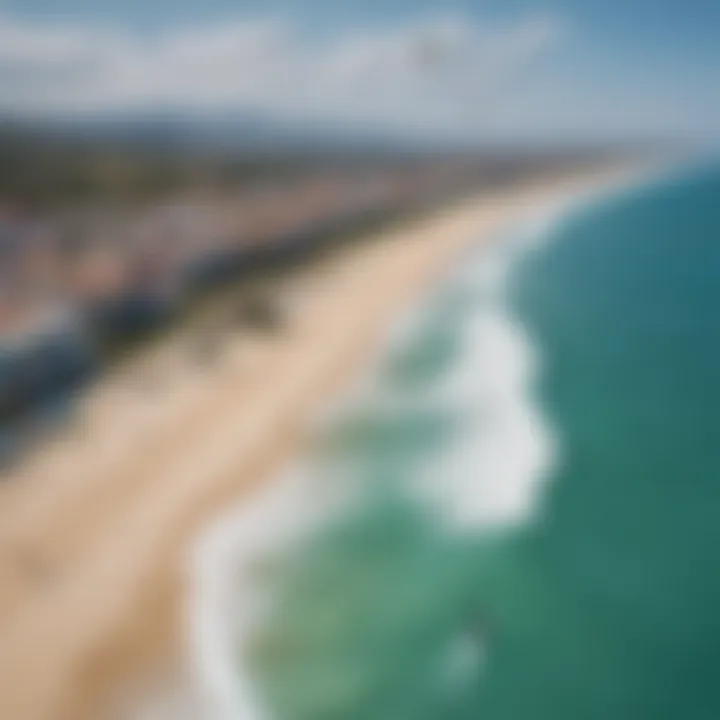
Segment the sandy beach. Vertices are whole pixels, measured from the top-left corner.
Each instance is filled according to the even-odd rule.
[[[153,345],[102,380],[83,397],[74,422],[9,473],[0,486],[0,717],[16,720],[86,720],[113,717],[120,700],[181,659],[188,583],[186,560],[193,537],[224,508],[241,500],[301,449],[313,417],[364,368],[397,319],[419,294],[457,262],[463,252],[545,202],[558,202],[574,193],[613,183],[637,170],[616,167],[573,174],[464,200],[414,220],[383,229],[362,242],[346,245],[321,261],[273,281],[287,319],[285,328],[275,334],[259,334],[236,328],[226,329],[213,357],[200,363],[193,353],[194,334],[183,328]]]

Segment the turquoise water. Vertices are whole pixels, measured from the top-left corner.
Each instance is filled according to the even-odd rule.
[[[350,512],[292,554],[274,590],[274,609],[253,649],[253,674],[272,716],[281,720],[481,718],[495,719],[720,718],[720,578],[714,557],[720,543],[720,172],[707,169],[582,205],[557,220],[509,230],[493,252],[468,258],[461,272],[439,288],[386,359],[371,390],[324,439],[317,451],[317,473],[361,491]]]

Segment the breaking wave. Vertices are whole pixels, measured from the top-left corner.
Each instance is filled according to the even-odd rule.
[[[558,440],[543,416],[535,395],[541,361],[532,337],[513,314],[509,300],[514,271],[525,256],[555,234],[559,221],[587,197],[583,195],[536,207],[524,220],[472,252],[456,273],[431,295],[430,300],[404,318],[386,345],[387,360],[421,340],[426,333],[450,323],[458,346],[447,369],[418,390],[393,387],[381,370],[375,384],[363,382],[360,403],[382,414],[395,412],[398,408],[444,410],[462,418],[460,429],[410,479],[409,495],[439,518],[443,528],[452,533],[475,533],[511,528],[532,518],[541,503],[543,488],[559,456]],[[319,491],[315,465],[311,462],[289,471],[277,482],[271,483],[259,496],[216,524],[202,537],[196,549],[191,614],[191,651],[197,688],[198,719],[207,720],[268,720],[268,714],[255,690],[248,655],[251,633],[265,617],[269,603],[263,574],[274,562],[349,500],[346,495]],[[334,406],[317,422],[320,429],[339,420],[359,402],[355,392],[349,402]],[[467,647],[458,645],[450,654],[456,666],[468,665]]]

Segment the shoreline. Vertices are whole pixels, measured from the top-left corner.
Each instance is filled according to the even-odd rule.
[[[190,617],[190,693],[185,679],[183,690],[172,697],[165,696],[163,709],[151,713],[152,720],[170,720],[177,717],[178,708],[191,706],[189,719],[231,720],[240,717],[250,720],[265,720],[269,717],[253,689],[243,651],[252,640],[253,620],[262,615],[265,602],[264,588],[253,575],[253,568],[268,561],[272,567],[276,558],[322,527],[330,509],[344,506],[343,498],[331,498],[327,503],[307,502],[326,487],[315,484],[307,471],[313,468],[302,453],[294,464],[265,485],[250,499],[225,512],[201,534],[195,545],[191,596],[194,600]],[[617,183],[562,193],[560,197],[541,200],[528,214],[531,226],[544,236],[545,228],[585,205],[609,199],[625,190],[622,176]],[[377,353],[380,360],[392,354],[408,323],[412,325],[417,297],[409,310],[411,317],[399,319]],[[368,381],[364,374],[359,386],[343,394],[329,412],[331,421],[346,408],[352,408]],[[378,363],[375,357],[367,373],[372,379]],[[494,231],[480,241],[494,242]],[[504,234],[506,224],[501,222],[498,232]],[[525,236],[524,217],[520,231]],[[323,414],[320,427],[327,425]]]
[[[536,182],[457,203],[424,218],[371,234],[373,240],[350,247],[311,270],[286,292],[293,312],[292,328],[269,341],[230,341],[210,373],[195,373],[181,366],[162,380],[181,389],[162,388],[171,398],[153,408],[143,427],[133,423],[139,416],[134,398],[100,397],[85,433],[106,433],[105,442],[78,456],[79,439],[60,442],[30,468],[23,485],[1,496],[0,518],[10,520],[0,531],[0,551],[9,568],[0,596],[0,714],[20,720],[106,718],[118,695],[182,654],[187,583],[192,581],[183,565],[190,542],[223,508],[241,501],[301,448],[314,414],[361,370],[396,317],[462,256],[463,251],[490,239],[494,231],[551,197],[565,198],[613,187],[642,174],[637,168],[614,168]],[[17,550],[43,559],[50,571],[29,578],[12,566]]]

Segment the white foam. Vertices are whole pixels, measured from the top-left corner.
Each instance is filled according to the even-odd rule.
[[[455,412],[464,412],[470,419],[469,425],[456,441],[443,450],[435,462],[430,462],[414,485],[422,497],[438,508],[447,526],[455,530],[470,530],[508,528],[526,522],[534,516],[542,499],[544,485],[557,464],[559,451],[557,439],[535,400],[540,365],[537,350],[527,331],[511,314],[508,299],[508,288],[513,270],[527,253],[535,251],[557,234],[560,224],[574,214],[627,193],[638,182],[636,176],[620,184],[611,183],[546,202],[533,209],[524,219],[497,236],[495,242],[481,251],[451,279],[447,292],[470,291],[477,302],[476,310],[462,328],[461,358],[449,378],[422,398],[414,398],[414,402],[429,402],[433,405],[447,405]]]
[[[261,627],[269,609],[268,578],[257,572],[279,561],[331,517],[335,517],[356,500],[355,488],[341,479],[342,469],[334,466],[331,486],[324,482],[318,464],[307,461],[296,464],[265,486],[252,498],[242,500],[239,506],[215,522],[196,542],[191,568],[190,654],[198,708],[195,720],[266,720],[270,717],[250,678],[247,651],[254,632]],[[378,366],[413,321],[408,314],[388,335],[369,362],[369,367],[352,386],[321,408],[309,423],[308,429],[316,438],[372,394]]]
[[[263,720],[268,715],[250,680],[246,652],[254,632],[262,623],[268,609],[267,578],[263,573],[281,558],[299,540],[317,528],[342,499],[342,495],[316,491],[313,474],[309,467],[298,467],[287,472],[237,509],[214,524],[200,539],[195,549],[191,603],[190,655],[193,660],[199,707],[198,720]]]
[[[449,289],[474,290],[477,304],[472,316],[463,323],[460,357],[450,376],[429,392],[425,400],[463,414],[469,422],[460,436],[427,465],[415,483],[422,497],[438,509],[447,526],[456,530],[485,529],[513,526],[529,519],[537,507],[541,488],[551,471],[557,456],[556,439],[533,399],[539,368],[536,351],[525,329],[510,314],[507,299],[507,288],[513,266],[521,256],[550,236],[565,208],[564,203],[543,210],[497,242],[473,263],[469,263],[455,278]]]

